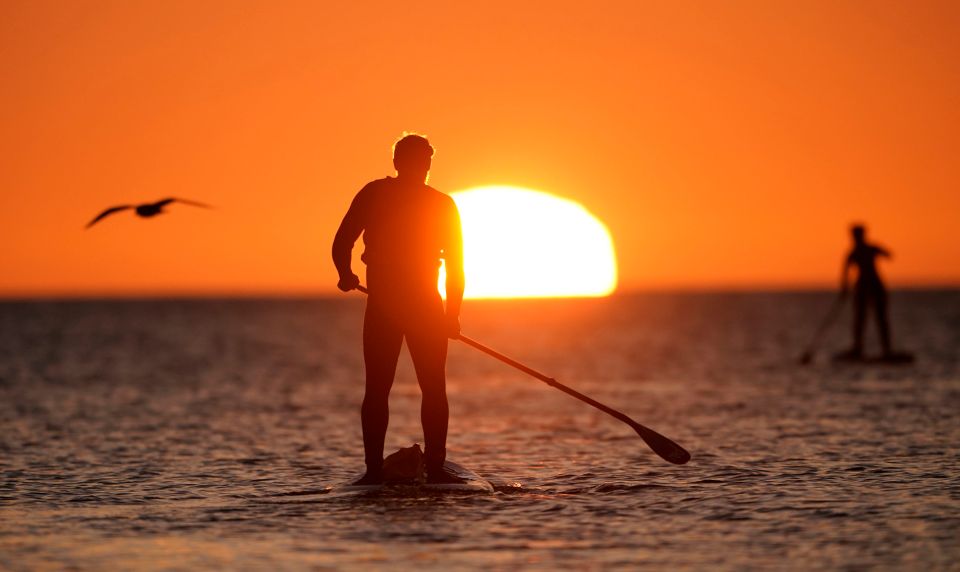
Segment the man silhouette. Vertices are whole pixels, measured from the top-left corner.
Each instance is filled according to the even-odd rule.
[[[398,175],[373,181],[358,192],[343,219],[333,242],[332,255],[339,274],[338,288],[345,292],[359,287],[359,279],[351,268],[353,245],[362,233],[365,250],[360,259],[366,264],[368,295],[363,328],[363,345],[366,381],[361,417],[365,453],[366,473],[357,484],[376,484],[382,482],[383,452],[389,414],[388,400],[402,343],[405,338],[422,392],[421,419],[424,433],[426,470],[428,483],[461,482],[459,478],[443,470],[448,422],[448,406],[445,388],[445,365],[448,336],[455,339],[460,332],[459,317],[464,287],[461,226],[457,207],[451,198],[426,184],[434,151],[427,139],[411,133],[402,137],[394,144],[393,161]],[[437,288],[440,259],[446,261],[446,310]]]
[[[849,273],[852,267],[857,267],[857,279],[854,286],[854,312],[853,345],[850,350],[839,356],[848,359],[861,359],[863,355],[863,335],[867,311],[872,308],[876,316],[884,359],[892,356],[887,311],[887,293],[876,267],[876,257],[891,257],[890,253],[883,248],[867,242],[865,238],[866,232],[864,225],[856,224],[851,227],[853,246],[844,262],[842,274],[841,296],[846,297],[849,292]]]

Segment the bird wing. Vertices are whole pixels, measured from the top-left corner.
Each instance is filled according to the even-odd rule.
[[[108,208],[102,212],[90,222],[88,224],[85,228],[89,228],[104,218],[116,212],[128,209],[133,208],[132,205],[121,205]]]
[[[158,203],[159,206],[164,206],[172,202],[177,202],[189,205],[205,208],[212,208],[211,206],[206,204],[202,203],[181,198],[169,198],[163,200]]]

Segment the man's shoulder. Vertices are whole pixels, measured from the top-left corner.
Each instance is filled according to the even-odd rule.
[[[374,180],[369,182],[361,189],[360,193],[364,193],[375,192],[380,189],[386,188],[392,185],[395,180],[394,178],[389,176],[383,178]]]
[[[448,194],[440,191],[436,189],[429,185],[423,185],[428,191],[433,199],[445,206],[451,206],[455,207],[455,203],[452,197]]]
[[[399,183],[397,178],[389,176],[371,181],[364,186],[359,192],[357,196],[360,198],[374,198],[383,193],[391,193],[397,191],[397,187]],[[440,191],[429,185],[423,184],[422,190],[419,194],[420,198],[426,196],[434,204],[439,204],[446,208],[456,208],[456,204],[450,195]]]
[[[357,193],[354,200],[354,204],[359,208],[367,208],[372,204],[378,202],[378,197],[383,196],[394,179],[390,177],[383,178],[371,181],[364,185]]]

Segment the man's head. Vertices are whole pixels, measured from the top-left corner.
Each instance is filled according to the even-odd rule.
[[[864,225],[860,224],[853,224],[850,229],[853,240],[857,243],[864,243],[866,230]]]
[[[399,176],[406,179],[414,179],[425,182],[429,171],[434,150],[427,139],[421,135],[405,133],[400,139],[395,142],[393,149],[393,162]]]

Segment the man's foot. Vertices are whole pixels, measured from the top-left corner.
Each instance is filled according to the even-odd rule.
[[[383,483],[383,479],[382,472],[374,472],[368,471],[358,480],[352,483],[352,486],[364,486],[379,485]]]
[[[887,351],[882,354],[881,361],[893,364],[905,364],[914,362],[915,357],[912,353],[900,351]]]
[[[445,468],[428,470],[426,484],[462,484],[467,481]]]
[[[839,361],[858,361],[863,359],[863,353],[861,349],[854,347],[846,351],[838,353],[833,356],[833,359]]]

